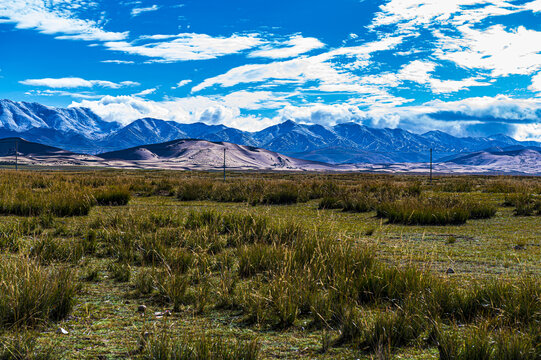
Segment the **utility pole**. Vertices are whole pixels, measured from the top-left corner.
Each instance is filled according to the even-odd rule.
[[[432,184],[432,170],[433,166],[432,163],[433,159],[433,155],[432,154],[433,150],[434,149],[430,148],[430,184]]]
[[[226,180],[226,149],[224,146],[223,166],[223,179],[225,183]]]
[[[18,168],[18,140],[16,137],[15,142],[15,169],[17,172]]]

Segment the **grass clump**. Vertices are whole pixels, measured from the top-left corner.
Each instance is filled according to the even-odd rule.
[[[25,331],[21,331],[9,337],[6,337],[0,340],[0,360],[56,360],[62,358],[61,354],[52,346],[48,346],[40,345],[37,343],[35,335]]]
[[[205,334],[197,336],[187,336],[176,338],[167,331],[160,331],[160,333],[144,340],[144,346],[141,358],[145,360],[201,360],[205,359],[222,360],[253,360],[258,359],[259,350],[260,346],[257,340],[247,341],[235,341],[225,340]]]
[[[15,325],[32,325],[51,320],[55,321],[62,319],[69,314],[73,307],[78,286],[72,274],[68,269],[51,267],[47,268],[40,265],[28,257],[14,257],[0,262],[0,328]]]
[[[364,322],[359,334],[358,345],[360,349],[369,352],[378,352],[389,353],[398,348],[410,345],[424,332],[425,325],[421,318],[399,311],[386,311],[376,315],[371,322]]]
[[[323,197],[319,203],[318,208],[321,209],[342,209],[344,206],[343,202],[340,198],[334,197]]]
[[[480,325],[467,329],[465,333],[460,334],[456,328],[446,332],[439,330],[437,337],[439,356],[439,360],[470,360],[474,359],[485,360],[538,360],[541,356],[541,349],[537,347],[532,336],[526,333],[511,331],[507,329],[499,330],[492,330],[486,325]]]
[[[252,244],[250,245],[245,245],[239,248],[238,251],[239,266],[238,273],[241,277],[247,277],[254,276],[255,274],[279,269],[285,262],[286,251],[282,246],[263,244]]]
[[[111,187],[109,188],[101,189],[94,193],[94,198],[98,205],[113,206],[120,206],[128,204],[131,196],[129,191],[127,188],[119,187]]]
[[[530,194],[516,194],[510,197],[506,197],[504,204],[506,206],[515,206],[514,213],[517,216],[524,216],[541,215],[541,199]]]
[[[388,219],[389,223],[398,223],[406,225],[460,225],[465,223],[469,219],[482,219],[489,218],[495,215],[496,211],[495,207],[489,204],[464,200],[456,197],[434,197],[421,199],[415,198],[409,198],[398,201],[384,203],[378,206],[377,211],[377,216]]]

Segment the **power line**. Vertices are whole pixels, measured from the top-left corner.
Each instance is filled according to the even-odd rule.
[[[14,143],[15,161],[15,170],[18,170],[18,148],[19,138],[8,138],[6,139],[0,139],[0,143]]]
[[[223,166],[223,179],[225,183],[226,180],[226,149],[224,146]]]
[[[15,169],[17,172],[18,168],[18,140],[16,137],[15,142]]]

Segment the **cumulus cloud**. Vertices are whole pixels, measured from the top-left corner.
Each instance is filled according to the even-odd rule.
[[[300,123],[315,124],[330,126],[340,123],[353,121],[367,126],[381,128],[402,128],[415,133],[422,133],[434,130],[441,130],[457,136],[486,136],[502,133],[520,140],[541,140],[541,99],[516,99],[501,95],[494,97],[479,97],[456,101],[434,101],[415,106],[391,107],[374,107],[370,109],[363,110],[356,106],[341,104],[328,105],[322,104],[315,104],[304,106],[287,106],[279,112],[275,119],[279,122],[290,119]]]
[[[124,81],[117,83],[109,81],[101,80],[88,80],[76,77],[66,77],[64,78],[53,78],[31,79],[24,80],[19,82],[24,85],[37,86],[47,87],[52,88],[76,88],[85,87],[90,88],[96,86],[114,89],[130,86],[137,86],[141,84],[133,81]]]
[[[212,98],[200,96],[159,101],[146,100],[138,96],[106,96],[98,100],[84,100],[72,103],[69,107],[87,107],[107,121],[116,122],[123,124],[128,124],[137,119],[149,117],[186,123],[203,122],[210,124],[220,124],[248,131],[256,131],[277,123],[279,120],[275,119],[263,118],[242,114],[240,107],[235,106],[235,98]],[[246,103],[241,105],[250,106]]]
[[[234,54],[255,47],[263,42],[256,34],[248,34],[244,35],[234,34],[228,37],[213,37],[205,34],[185,33],[169,36],[168,41],[156,41],[144,44],[139,44],[139,42],[132,42],[120,41],[106,42],[104,45],[111,50],[158,59],[158,61],[164,61],[168,62],[194,60],[204,60],[211,59],[230,54]]]
[[[149,7],[135,8],[134,7],[131,11],[131,16],[134,17],[146,12],[148,12],[157,11],[160,7],[157,5],[155,4]]]
[[[277,42],[271,45],[266,45],[258,50],[254,51],[249,54],[250,57],[262,57],[274,59],[278,59],[294,57],[299,55],[325,46],[322,42],[315,38],[310,37],[306,38],[300,35],[294,35],[289,40],[284,43]]]
[[[64,0],[60,0],[53,2],[42,0],[11,0],[0,2],[0,17],[3,22],[15,23],[17,28],[22,29],[35,29],[42,33],[56,35],[57,38],[66,39],[92,41],[116,41],[125,39],[128,35],[128,32],[113,32],[104,30],[96,21],[83,19],[78,18],[75,10],[90,6],[92,2],[81,0],[72,1]]]
[[[356,106],[344,104],[330,105],[318,104],[307,106],[287,106],[280,111],[278,115],[279,119],[283,121],[284,120],[292,119],[299,123],[312,124],[317,124],[325,126],[333,126],[340,123],[350,122],[354,121],[360,123],[367,118],[367,114]]]
[[[440,100],[428,102],[422,105],[388,109],[384,111],[376,110],[368,112],[371,119],[380,119],[384,124],[390,116],[395,119],[396,126],[418,133],[433,130],[442,130],[457,136],[486,136],[498,133],[503,133],[521,140],[541,140],[541,136],[533,131],[541,122],[541,99],[518,99],[500,95],[495,97],[474,97],[462,100],[445,102]]]
[[[89,108],[108,121],[115,121],[125,124],[144,117],[150,117],[187,123],[202,121],[208,124],[220,124],[248,131],[256,131],[287,120],[293,120],[300,123],[330,126],[341,123],[354,122],[377,128],[401,128],[417,133],[435,130],[442,130],[457,136],[486,136],[498,133],[503,133],[521,140],[534,140],[541,141],[541,99],[516,99],[501,95],[494,97],[479,97],[456,101],[432,101],[421,105],[397,107],[391,106],[378,106],[367,109],[363,109],[353,104],[313,104],[302,106],[289,104],[287,95],[275,95],[264,91],[254,95],[249,100],[242,100],[248,93],[240,92],[227,98],[217,97],[197,96],[156,101],[147,100],[136,96],[106,96],[98,100],[82,100],[69,105]],[[264,101],[276,101],[276,97],[280,99],[279,111],[271,118],[245,114],[245,110],[256,109],[261,105],[269,107]]]

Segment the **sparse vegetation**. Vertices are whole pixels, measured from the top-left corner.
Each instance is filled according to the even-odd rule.
[[[536,215],[540,187],[538,178],[441,177],[430,186],[422,177],[355,174],[232,174],[226,183],[211,173],[97,171],[93,172],[22,172],[1,172],[0,204],[7,210],[13,203],[25,211],[4,211],[0,231],[0,336],[6,339],[0,358],[49,359],[64,356],[94,358],[107,353],[113,358],[170,359],[337,358],[390,358],[399,353],[401,358],[480,359],[536,359],[540,357],[541,287],[539,262],[541,229],[537,217],[516,215]],[[74,198],[89,203],[86,212],[52,210],[55,204]],[[28,328],[35,332],[27,346],[17,338]],[[68,328],[70,335],[54,345],[63,336],[58,327]]]

